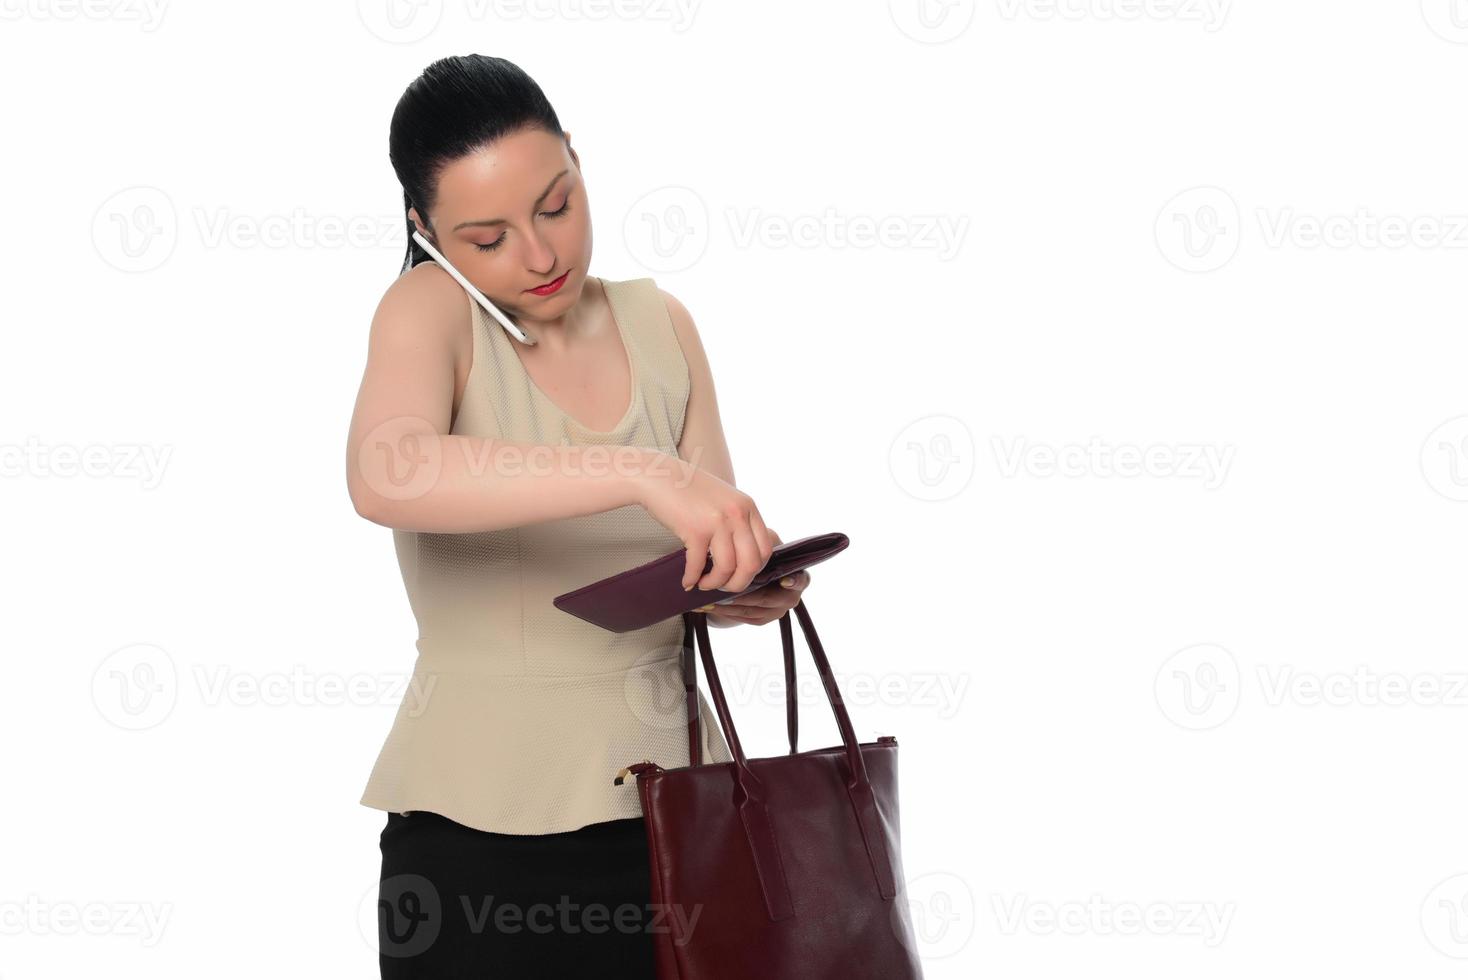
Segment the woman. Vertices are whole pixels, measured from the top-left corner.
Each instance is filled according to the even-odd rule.
[[[684,588],[745,589],[780,540],[735,481],[703,348],[686,308],[647,278],[611,281],[590,275],[591,213],[578,157],[539,86],[504,59],[472,55],[438,60],[407,88],[392,115],[389,156],[403,189],[408,224],[530,336],[530,345],[513,337],[410,238],[407,260],[375,312],[347,450],[349,493],[360,515],[390,528],[419,633],[414,673],[360,802],[385,811],[379,904],[382,977],[652,977],[652,932],[688,910],[652,909],[645,833],[634,779],[614,786],[616,771],[645,758],[669,768],[689,764],[687,711],[678,664],[683,626],[677,617],[642,630],[613,634],[553,608],[553,596],[683,547],[687,551]],[[704,607],[711,625],[769,624],[795,605],[810,578],[804,571],[725,605]],[[716,717],[699,693],[703,763],[730,760]]]

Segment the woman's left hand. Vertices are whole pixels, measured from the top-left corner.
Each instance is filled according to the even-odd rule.
[[[694,611],[708,613],[708,622],[712,625],[721,619],[733,624],[763,625],[779,619],[799,602],[803,591],[812,580],[808,571],[800,570],[766,586],[728,601],[706,605]],[[782,543],[777,533],[767,527],[776,544]]]

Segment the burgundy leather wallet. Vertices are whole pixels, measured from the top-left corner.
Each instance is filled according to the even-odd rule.
[[[552,602],[557,608],[613,632],[623,632],[644,628],[710,603],[731,599],[752,592],[796,571],[807,568],[840,552],[849,545],[849,536],[838,531],[808,536],[776,545],[766,563],[744,591],[732,592],[720,590],[683,589],[682,580],[686,565],[686,549],[680,549],[641,565],[556,596]],[[710,555],[705,564],[703,574],[711,570],[714,561]]]

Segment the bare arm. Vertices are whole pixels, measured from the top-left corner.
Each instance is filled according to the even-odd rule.
[[[442,269],[419,265],[390,285],[372,320],[366,364],[351,423],[346,456],[348,492],[358,513],[377,524],[407,530],[442,532],[486,531],[593,513],[641,502],[642,483],[650,475],[667,474],[680,464],[668,456],[635,447],[551,446],[450,434],[457,357],[463,356],[471,325],[464,292]]]

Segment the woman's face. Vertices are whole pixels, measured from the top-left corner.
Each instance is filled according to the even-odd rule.
[[[429,234],[415,208],[410,213],[422,234],[495,305],[523,320],[550,320],[562,316],[580,298],[592,249],[592,234],[587,197],[576,158],[567,140],[537,129],[515,133],[449,164],[440,175],[436,202],[429,217],[435,234]],[[564,276],[564,282],[551,294],[539,294],[529,291]]]

